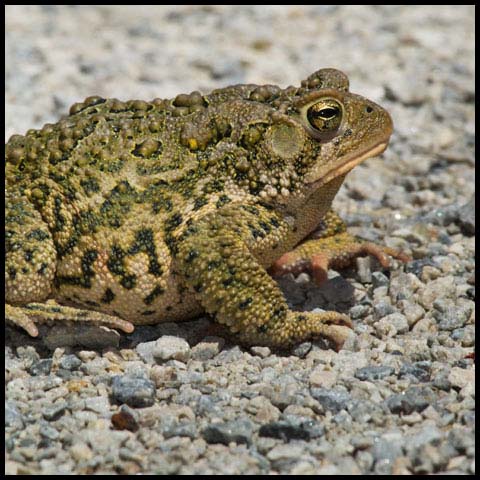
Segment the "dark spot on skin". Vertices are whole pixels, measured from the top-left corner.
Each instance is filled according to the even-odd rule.
[[[193,287],[195,291],[195,292],[199,293],[201,292],[203,287],[201,283],[194,285],[194,287]]]
[[[111,273],[118,275],[123,275],[124,271],[123,260],[126,254],[118,245],[112,245],[111,249],[107,263],[107,267]]]
[[[150,294],[146,297],[144,299],[144,303],[148,305],[149,305],[153,302],[156,297],[164,293],[165,291],[165,289],[158,285],[150,292]]]
[[[25,250],[24,255],[24,257],[25,261],[30,263],[32,261],[33,257],[33,251],[29,250]]]
[[[120,282],[121,284],[124,288],[129,290],[134,288],[136,284],[136,276],[134,275],[128,274],[130,275],[126,275],[122,278]]]
[[[89,306],[94,307],[98,307],[100,306],[97,302],[89,300],[85,300],[84,303]]]
[[[238,308],[241,310],[245,310],[253,301],[254,300],[250,297],[248,298],[240,303],[239,302]]]
[[[247,225],[249,228],[253,237],[256,239],[259,238],[263,238],[265,237],[265,233],[263,231],[259,230],[249,223]]]
[[[86,194],[90,195],[99,191],[100,189],[99,185],[96,179],[92,178],[86,178],[88,179],[81,180],[80,184],[83,188]]]
[[[181,214],[177,212],[178,213],[173,214],[165,223],[165,229],[166,231],[170,231],[172,230],[181,224],[183,219]]]
[[[188,254],[186,260],[189,264],[190,263],[196,258],[199,256],[199,252],[196,250],[190,250]]]
[[[263,324],[265,325],[262,325],[258,327],[257,326],[257,330],[259,333],[263,333],[263,334],[267,332],[268,330],[268,329],[267,325]]]
[[[265,222],[264,221],[260,221],[259,224],[265,231],[267,233],[269,233],[271,231],[271,227]]]
[[[233,277],[230,277],[228,278],[222,282],[225,287],[226,287],[232,284],[234,280]]]
[[[56,279],[57,284],[66,284],[79,286],[85,288],[91,288],[92,284],[91,281],[95,274],[92,266],[98,256],[98,252],[92,249],[85,252],[81,260],[82,276],[57,276]]]
[[[48,264],[43,262],[37,272],[38,274],[43,275],[46,273],[46,270],[48,266]]]
[[[216,269],[221,265],[221,262],[217,260],[213,260],[208,263],[207,268],[210,271]]]
[[[147,311],[143,311],[141,314],[145,316],[152,315],[156,313],[156,311],[154,310],[145,310]]]
[[[10,266],[8,269],[8,274],[10,279],[14,280],[16,277],[16,275],[17,273],[15,268]]]
[[[242,205],[241,208],[246,211],[253,214],[254,215],[258,216],[259,215],[259,211],[258,208],[252,205]]]
[[[219,208],[232,201],[231,200],[228,196],[223,194],[224,195],[220,195],[216,203],[216,207]]]
[[[128,250],[128,254],[133,255],[142,252],[146,253],[149,259],[149,272],[157,277],[163,275],[163,270],[158,262],[158,258],[156,252],[156,246],[155,248],[153,229],[141,229],[136,232],[135,240],[132,245]]]
[[[32,239],[41,241],[45,240],[50,237],[49,233],[46,232],[40,229],[35,229],[28,233],[26,236],[27,239]]]
[[[55,226],[54,224],[53,230],[57,232],[61,231],[65,225],[66,221],[64,217],[61,213],[62,205],[62,200],[60,196],[56,196],[54,200],[54,209],[53,207],[55,222]]]
[[[104,294],[101,299],[101,302],[107,304],[111,303],[115,298],[115,294],[113,292],[110,288],[107,288],[104,293]]]
[[[202,207],[208,203],[207,199],[204,197],[200,197],[195,199],[193,209],[196,210],[200,209]]]

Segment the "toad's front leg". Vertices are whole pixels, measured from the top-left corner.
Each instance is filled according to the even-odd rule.
[[[283,347],[316,337],[325,337],[333,342],[338,350],[348,336],[351,320],[345,315],[333,311],[318,313],[291,311],[277,285],[260,264],[253,252],[263,248],[270,242],[276,242],[280,229],[285,228],[277,218],[272,221],[274,214],[257,206],[255,213],[248,213],[240,207],[227,208],[212,215],[207,215],[190,226],[178,239],[175,255],[176,269],[187,285],[193,289],[198,300],[206,311],[214,316],[217,322],[228,326],[230,330],[242,343]]]

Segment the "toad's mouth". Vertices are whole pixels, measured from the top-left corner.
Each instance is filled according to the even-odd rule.
[[[337,177],[344,176],[356,166],[369,158],[377,156],[384,152],[387,147],[389,142],[387,141],[378,144],[364,152],[356,155],[348,155],[341,159],[340,163],[334,166],[325,172],[321,171],[316,175],[316,179],[308,183],[309,186],[319,187],[328,183]]]

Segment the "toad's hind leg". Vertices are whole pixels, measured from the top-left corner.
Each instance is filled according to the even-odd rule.
[[[116,327],[128,332],[133,330],[132,324],[116,317],[86,310],[81,310],[45,301],[52,296],[56,267],[57,254],[52,236],[45,222],[25,196],[6,193],[5,222],[5,296],[6,300],[5,315],[6,321],[23,329],[31,336],[38,336],[38,330],[35,324],[52,321],[69,320],[98,323]]]

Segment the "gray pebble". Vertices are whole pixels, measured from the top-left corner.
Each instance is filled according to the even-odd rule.
[[[68,406],[67,402],[61,401],[47,407],[41,412],[45,420],[50,421],[54,421],[59,419],[65,412]]]
[[[54,428],[49,425],[43,423],[40,427],[39,432],[42,436],[50,440],[56,440],[58,439],[60,435],[58,431]]]
[[[5,404],[5,426],[13,429],[14,430],[21,430],[24,426],[24,419],[22,414],[18,410],[12,402],[7,401]]]
[[[452,386],[450,380],[448,379],[449,375],[449,372],[445,370],[441,370],[443,371],[438,372],[432,380],[432,386],[441,390],[448,391],[449,391]]]
[[[320,424],[313,420],[291,416],[288,416],[282,420],[281,420],[262,425],[259,431],[259,435],[264,437],[279,438],[286,442],[293,440],[305,440],[307,441],[322,436],[324,433],[324,429]]]
[[[351,398],[350,394],[346,392],[338,390],[321,388],[311,388],[311,394],[326,410],[330,410],[335,413],[339,412],[342,409],[346,408],[348,402]]]
[[[434,301],[433,305],[435,309],[434,316],[437,320],[439,329],[442,330],[451,331],[463,327],[470,317],[474,306],[472,301],[470,305],[464,305],[457,307],[452,305],[446,306],[438,301]]]
[[[33,375],[37,376],[42,375],[49,375],[49,374],[51,370],[52,363],[52,359],[42,359],[32,364],[30,368],[29,367],[29,372]]]
[[[105,414],[109,413],[110,409],[110,405],[107,398],[103,396],[98,396],[94,397],[90,397],[85,399],[85,408],[94,412],[105,415]]]
[[[59,362],[59,366],[64,369],[73,371],[78,369],[82,363],[82,362],[76,355],[71,354],[67,355],[63,355]]]
[[[380,287],[383,286],[388,286],[389,284],[389,279],[384,273],[377,271],[376,272],[372,272],[372,284],[374,288]]]
[[[225,343],[224,339],[220,337],[205,337],[202,341],[195,345],[191,350],[191,355],[192,359],[197,360],[203,361],[208,360],[216,356],[220,352],[223,347]]]
[[[402,413],[407,415],[415,411],[421,412],[428,406],[434,402],[436,397],[432,389],[430,387],[411,387],[404,392],[403,393],[395,394],[386,399],[386,404],[392,413],[398,414]]]
[[[155,396],[155,387],[154,383],[147,379],[141,377],[125,376],[114,376],[112,383],[112,394],[114,399],[119,403],[125,403],[130,406],[140,408],[147,407],[153,405]]]
[[[303,342],[293,348],[292,350],[292,354],[300,358],[304,358],[310,351],[312,348],[312,343],[310,342]]]
[[[187,437],[193,439],[197,437],[197,430],[196,426],[194,422],[185,422],[179,423],[175,422],[175,423],[167,428],[162,430],[162,434],[166,439],[177,436],[182,437]]]
[[[395,308],[387,301],[378,301],[380,302],[374,304],[374,310],[377,317],[378,318],[382,318],[395,312]]]
[[[355,370],[355,377],[362,381],[365,380],[372,381],[381,379],[394,374],[395,370],[393,367],[387,366],[369,366],[365,367]]]
[[[431,362],[417,362],[413,364],[403,364],[399,372],[399,378],[409,377],[421,382],[426,382],[430,381],[430,376]]]
[[[387,438],[383,437],[375,438],[374,441],[373,446],[371,450],[373,457],[376,462],[383,460],[387,460],[393,463],[395,459],[403,455],[403,440],[401,435],[395,435],[393,439],[389,440],[387,435]]]
[[[457,221],[462,231],[466,235],[475,235],[475,198],[476,197],[472,196],[469,202],[459,208],[458,213],[458,219]]]
[[[227,445],[231,442],[235,442],[238,444],[250,444],[253,431],[253,426],[251,421],[246,418],[244,419],[240,419],[227,422],[212,424],[203,429],[201,433],[203,438],[209,443],[220,443]]]
[[[349,311],[349,313],[350,317],[354,320],[359,319],[365,317],[369,310],[369,306],[367,305],[354,305]]]

